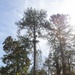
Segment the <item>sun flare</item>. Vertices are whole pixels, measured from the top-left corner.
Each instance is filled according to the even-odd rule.
[[[63,12],[70,15],[71,19],[70,22],[74,29],[75,27],[75,0],[64,0],[63,7]]]

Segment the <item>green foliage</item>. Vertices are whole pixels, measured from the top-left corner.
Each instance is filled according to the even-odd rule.
[[[28,38],[21,38],[18,40],[12,40],[14,39],[10,36],[8,36],[5,40],[3,44],[3,49],[6,53],[2,59],[4,63],[5,63],[7,68],[8,68],[8,71],[11,75],[11,72],[15,71],[14,72],[14,73],[18,72],[22,72],[24,67],[28,67],[29,69],[30,64],[30,60],[28,56],[30,49],[29,43],[24,41]],[[27,68],[27,70],[28,70],[28,69]]]
[[[68,74],[69,72],[70,74],[70,66],[71,62],[66,60],[70,60],[71,57],[68,58],[68,55],[64,54],[67,52],[65,51],[71,52],[72,51],[72,47],[74,46],[71,46],[72,42],[71,44],[72,40],[72,36],[70,35],[72,35],[70,25],[69,27],[68,19],[68,15],[59,14],[53,15],[50,17],[50,27],[52,28],[47,28],[47,33],[48,37],[47,35],[48,43],[49,44],[51,49],[50,52],[48,59],[48,61],[47,59],[45,63],[46,65],[47,67],[48,65],[48,73],[49,71],[52,75],[53,73],[57,75],[61,75],[61,71],[63,75],[65,75],[67,71],[68,70],[69,70]],[[66,65],[68,65],[68,69],[67,68]]]
[[[36,62],[35,60],[36,64],[35,63],[36,67],[36,75],[47,75],[46,69],[48,72],[48,74],[61,75],[71,75],[71,72],[74,75],[74,73],[71,69],[73,64],[72,63],[72,59],[70,58],[74,57],[71,55],[75,52],[73,51],[75,47],[75,36],[71,33],[71,29],[68,22],[68,15],[59,14],[53,15],[50,17],[49,22],[46,18],[47,16],[46,11],[42,10],[38,10],[30,8],[29,8],[26,10],[25,11],[22,19],[16,23],[19,29],[18,32],[18,40],[15,39],[15,40],[10,36],[7,37],[3,43],[3,49],[5,52],[5,54],[2,59],[3,63],[7,65],[5,67],[1,67],[0,69],[0,73],[3,75],[15,75],[17,73],[22,74],[20,75],[24,74],[33,75],[33,70],[34,66],[30,71],[30,73],[28,73],[28,71],[30,67],[30,60],[29,56],[31,53],[35,53],[33,54],[36,55]],[[45,71],[44,69],[40,69],[40,66],[42,66],[38,63],[42,62],[41,56],[42,54],[40,50],[36,49],[36,52],[35,49],[34,50],[35,52],[33,52],[34,43],[37,43],[36,37],[39,38],[39,37],[44,38],[48,40],[48,43],[50,47],[50,51],[49,56],[45,61],[44,67],[45,65]],[[25,30],[25,34],[23,35],[21,35],[21,33],[23,29]]]
[[[46,11],[42,10],[38,10],[30,8],[28,8],[24,13],[24,15],[22,19],[16,23],[18,27],[20,32],[24,29],[26,33],[27,34],[22,35],[24,36],[24,35],[28,37],[31,41],[30,41],[32,44],[30,44],[34,49],[35,47],[33,54],[34,52],[34,63],[36,66],[37,69],[39,65],[38,59],[39,60],[39,58],[38,58],[40,53],[38,55],[38,51],[39,52],[36,48],[37,45],[34,45],[34,43],[35,43],[39,42],[36,40],[38,36],[39,37],[43,32],[41,32],[45,30],[43,30],[45,27],[45,23],[47,20],[46,21],[47,14],[46,16]],[[20,34],[19,36],[21,36]],[[35,66],[34,67],[35,69]]]
[[[42,67],[41,69],[36,71],[36,75],[47,75],[47,73]],[[29,74],[27,75],[33,75],[33,68],[32,68]]]
[[[8,68],[6,66],[6,68],[2,66],[0,69],[0,73],[3,75],[7,74]]]
[[[47,21],[46,18],[47,14],[46,16],[46,11],[42,10],[38,10],[30,8],[28,8],[24,13],[24,15],[22,19],[18,22],[16,23],[19,29],[20,30],[25,29],[26,30],[26,34],[23,35],[28,35],[28,37],[33,37],[34,27],[35,25],[35,31],[37,34],[38,35],[42,34],[42,31],[45,26],[45,22]],[[19,31],[18,30],[18,32],[19,32]]]

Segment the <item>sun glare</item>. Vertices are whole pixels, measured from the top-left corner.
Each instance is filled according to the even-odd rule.
[[[64,0],[63,7],[63,12],[70,15],[71,19],[71,21],[70,22],[74,29],[75,29],[75,0]]]

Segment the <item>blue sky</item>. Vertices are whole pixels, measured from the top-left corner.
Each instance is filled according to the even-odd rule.
[[[17,26],[16,28],[15,22],[16,22],[20,19],[21,19],[23,15],[23,11],[28,7],[32,7],[38,9],[43,9],[47,10],[48,16],[53,15],[51,14],[63,13],[67,13],[62,11],[66,11],[64,10],[64,6],[63,5],[65,0],[4,0],[0,0],[0,58],[3,56],[4,53],[2,49],[2,44],[6,37],[10,35],[15,38],[16,38]],[[3,64],[1,60],[1,58],[0,60],[0,66],[4,65]],[[43,47],[42,45],[42,49],[45,49]],[[66,0],[67,1],[69,0]]]
[[[22,14],[23,12],[23,10],[24,0],[11,0],[13,1],[9,0],[0,0],[0,59],[3,55],[4,53],[2,49],[2,44],[6,37],[10,35],[14,37],[15,38],[16,37],[17,27],[16,28],[15,22],[17,22],[22,16],[21,12]],[[1,59],[0,60],[0,66],[4,64],[1,62]],[[19,1],[19,2],[18,3],[18,1]]]

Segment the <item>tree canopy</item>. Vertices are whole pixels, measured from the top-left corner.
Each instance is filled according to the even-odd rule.
[[[0,73],[3,75],[13,75],[17,74],[22,75],[75,75],[74,70],[75,63],[74,59],[75,51],[75,36],[73,32],[72,34],[72,27],[71,29],[69,21],[69,16],[64,14],[55,14],[51,15],[49,19],[47,18],[47,14],[45,10],[38,10],[31,8],[27,8],[24,12],[23,18],[17,22],[16,21],[17,28],[18,26],[17,33],[17,39],[12,38],[12,36],[7,36],[3,43],[3,50],[5,53],[2,58],[3,63],[7,65],[0,68]],[[38,49],[37,48],[37,43],[41,41],[38,40],[36,40],[40,38],[46,40],[47,40],[47,45],[49,46],[48,51],[49,49],[49,54],[47,58],[43,60],[45,60],[45,63],[42,59],[43,58],[45,58],[42,56],[42,52],[45,52]],[[41,66],[41,64],[38,64],[42,62],[44,62]],[[33,61],[34,59],[34,63]],[[23,30],[25,31],[22,31]]]

